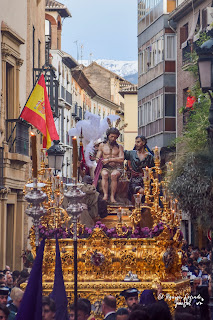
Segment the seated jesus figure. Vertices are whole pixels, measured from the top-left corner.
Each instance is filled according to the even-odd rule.
[[[122,146],[118,144],[116,140],[117,140],[120,134],[119,130],[117,128],[111,127],[106,132],[107,137],[105,141],[100,144],[97,154],[97,160],[102,159],[103,167],[101,172],[102,180],[102,187],[104,195],[103,200],[108,200],[108,192],[109,178],[111,178],[111,186],[110,203],[116,203],[115,196],[117,188],[118,180],[123,170],[124,154]]]

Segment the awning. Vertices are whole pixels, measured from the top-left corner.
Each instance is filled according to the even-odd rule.
[[[191,28],[187,39],[186,41],[182,43],[181,47],[182,49],[186,47],[188,45],[188,41],[191,40],[193,40],[194,35],[198,20],[200,12],[199,10],[198,12],[197,12],[193,15]]]
[[[199,10],[198,12],[193,15],[193,19],[192,24],[187,40],[192,40],[194,35],[198,20],[200,12]]]

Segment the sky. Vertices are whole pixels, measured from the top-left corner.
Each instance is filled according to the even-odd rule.
[[[58,1],[66,5],[72,16],[71,18],[65,18],[62,27],[62,50],[70,54],[77,60],[77,46],[78,44],[79,60],[81,59],[81,45],[83,60],[90,60],[94,61],[98,59],[127,60],[128,61],[137,60],[137,0],[60,0]],[[74,41],[78,41],[77,45]]]

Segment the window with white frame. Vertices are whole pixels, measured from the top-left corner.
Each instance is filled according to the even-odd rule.
[[[175,35],[165,35],[165,60],[175,60],[176,58],[176,39]]]

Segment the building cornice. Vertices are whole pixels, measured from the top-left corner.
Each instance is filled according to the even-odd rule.
[[[1,31],[2,35],[4,35],[8,38],[10,39],[19,46],[19,45],[24,44],[25,44],[25,40],[20,36],[13,30],[4,22],[2,20],[1,27]]]

